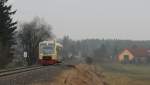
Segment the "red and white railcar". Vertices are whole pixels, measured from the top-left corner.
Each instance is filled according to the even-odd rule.
[[[39,45],[39,63],[43,65],[47,65],[59,63],[60,61],[60,57],[62,46],[60,43],[56,42],[56,40],[48,40],[46,41],[40,42]]]

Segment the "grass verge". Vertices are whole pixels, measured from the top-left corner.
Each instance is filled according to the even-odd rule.
[[[116,63],[103,63],[99,64],[96,64],[98,68],[99,68],[103,71],[103,75],[104,75],[106,80],[109,84],[110,85],[150,85],[150,65],[139,65],[125,64],[127,65]]]

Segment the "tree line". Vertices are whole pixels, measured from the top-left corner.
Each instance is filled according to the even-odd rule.
[[[93,39],[77,40],[72,40],[72,39],[68,37],[70,36],[66,36],[62,39],[63,43],[62,41],[64,47],[63,51],[64,51],[63,53],[65,57],[70,57],[70,53],[72,57],[82,57],[80,58],[84,57],[86,61],[86,58],[90,58],[94,60],[94,61],[101,62],[105,62],[116,61],[116,58],[117,56],[123,49],[128,48],[146,48],[150,49],[150,41],[127,40],[110,39]]]

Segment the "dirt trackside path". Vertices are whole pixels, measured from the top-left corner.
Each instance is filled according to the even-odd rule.
[[[68,69],[64,71],[58,76],[55,78],[55,81],[45,84],[44,83],[32,84],[35,85],[108,85],[103,79],[103,75],[101,75],[100,71],[96,70],[96,68],[94,66],[90,65],[82,64],[78,64],[80,65],[71,66],[71,69]]]

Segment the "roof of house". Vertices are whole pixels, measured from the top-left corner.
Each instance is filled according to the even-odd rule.
[[[133,56],[138,57],[148,57],[149,56],[150,58],[150,49],[142,48],[131,49],[127,48],[126,50],[127,50],[133,54]]]

